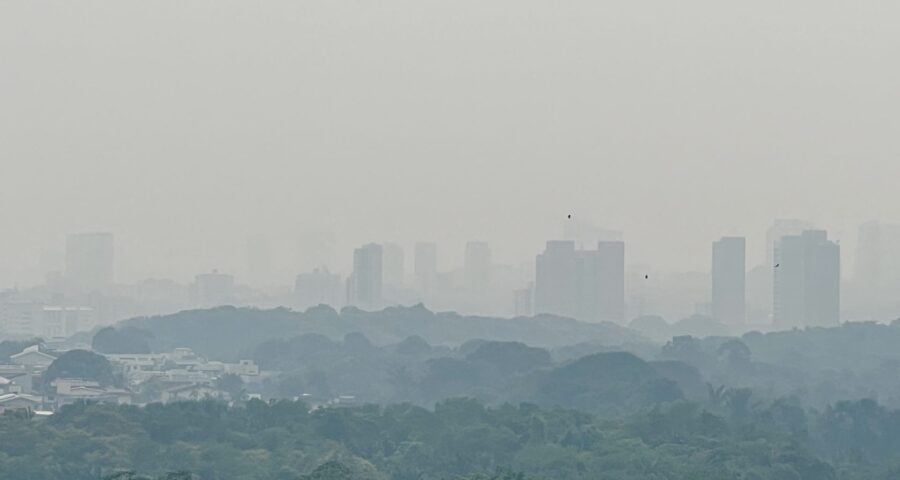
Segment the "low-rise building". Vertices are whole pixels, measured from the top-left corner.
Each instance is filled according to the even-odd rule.
[[[22,393],[32,393],[35,374],[29,370],[25,365],[0,365],[0,378],[8,380]],[[17,392],[8,391],[7,393],[15,393]],[[2,393],[2,388],[0,388],[0,393]]]
[[[120,370],[126,375],[135,371],[152,371],[165,360],[165,356],[161,354],[106,354],[105,357],[111,362],[119,366]]]
[[[42,400],[41,397],[27,394],[15,393],[0,395],[0,414],[9,410],[35,410],[40,408],[42,404]]]
[[[207,362],[206,359],[192,351],[192,349],[183,347],[181,348],[176,348],[170,353],[163,354],[166,361],[173,363],[180,368],[188,368],[201,365]]]
[[[42,322],[43,314],[42,305],[36,302],[22,301],[2,301],[0,304],[0,330],[7,335],[18,337],[32,337],[40,335],[43,327]]]
[[[42,307],[42,331],[41,335],[45,337],[69,337],[78,332],[85,331],[89,331],[98,325],[97,315],[93,308],[81,306],[65,306],[49,305]]]
[[[260,372],[258,365],[257,366],[253,360],[241,360],[236,364],[224,364],[225,369],[224,370],[225,373],[235,374],[243,376],[257,376]]]
[[[10,356],[10,358],[15,364],[33,368],[36,369],[44,369],[50,365],[56,358],[56,357],[40,350],[39,345],[33,345],[26,348],[21,352]]]
[[[194,397],[205,398],[207,393],[214,398],[221,398],[223,393],[211,387],[218,379],[227,374],[239,375],[249,390],[258,392],[262,390],[264,381],[277,372],[263,372],[252,359],[244,359],[236,363],[227,363],[219,361],[210,361],[194,352],[189,348],[176,348],[172,352],[156,354],[111,354],[106,356],[115,367],[123,374],[132,390],[140,393],[137,397],[142,402],[184,400]]]
[[[87,306],[57,305],[49,305],[39,302],[20,300],[0,301],[0,330],[6,334],[17,337],[35,337],[39,336],[44,338],[59,337],[68,337],[78,332],[89,331],[98,325],[97,313],[95,309]]]
[[[167,403],[177,401],[194,401],[208,399],[213,399],[227,401],[231,399],[228,393],[217,389],[207,384],[192,383],[166,389],[162,392],[161,397],[162,401]]]
[[[132,404],[132,395],[131,391],[113,387],[103,387],[96,381],[77,379],[55,379],[51,384],[54,389],[54,394],[47,397],[49,402],[57,408],[70,404],[81,402],[86,402],[120,404]]]
[[[0,377],[0,395],[15,393],[22,393],[22,387],[18,385],[12,380],[5,377]]]

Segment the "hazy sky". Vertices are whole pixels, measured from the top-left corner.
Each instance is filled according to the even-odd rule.
[[[485,0],[46,1],[0,1],[0,287],[35,274],[42,250],[60,250],[66,232],[104,229],[117,234],[121,281],[151,275],[185,276],[207,268],[239,269],[247,237],[261,232],[286,246],[310,232],[332,232],[340,241],[335,250],[345,269],[353,245],[369,241],[438,240],[447,264],[458,262],[466,239],[489,240],[499,261],[531,261],[546,239],[558,237],[567,213],[625,232],[629,259],[667,269],[708,269],[711,240],[723,234],[746,234],[751,264],[763,258],[765,229],[774,217],[805,217],[851,243],[858,223],[867,219],[900,220],[900,31],[900,2],[819,0],[731,2],[718,0],[563,1]]]

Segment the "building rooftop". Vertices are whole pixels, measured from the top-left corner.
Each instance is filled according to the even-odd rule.
[[[10,356],[9,358],[14,359],[30,354],[38,354],[50,358],[55,359],[56,357],[41,351],[39,345],[33,345],[28,347],[27,347],[21,352]]]

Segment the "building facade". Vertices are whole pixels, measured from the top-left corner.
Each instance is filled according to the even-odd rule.
[[[780,328],[789,328],[813,326],[837,326],[840,322],[840,247],[834,242],[827,240],[827,232],[819,230],[807,230],[798,235],[783,236],[776,245],[775,254],[773,305],[774,324]]]
[[[534,294],[534,313],[539,314],[544,313],[568,317],[590,322],[606,321],[619,322],[624,320],[625,304],[624,273],[624,243],[620,241],[599,242],[596,250],[576,250],[574,241],[549,241],[543,254],[537,255]]]
[[[295,305],[297,308],[304,309],[322,304],[328,305],[336,309],[340,308],[343,304],[341,292],[341,277],[337,274],[330,273],[327,268],[318,268],[310,272],[301,274],[296,277],[294,290],[295,300]]]
[[[383,307],[383,249],[382,245],[371,243],[355,249],[353,261],[353,272],[347,282],[347,304],[366,310],[376,310]]]
[[[534,297],[534,314],[550,314],[573,318],[577,317],[578,309],[576,301],[577,278],[576,271],[576,253],[574,241],[548,241],[543,253],[536,255]]]
[[[193,287],[194,291],[195,301],[198,305],[205,307],[212,307],[230,304],[234,302],[234,276],[227,274],[220,273],[215,270],[209,273],[196,275]]]
[[[713,243],[712,248],[712,267],[711,278],[712,282],[711,301],[711,313],[713,318],[719,322],[731,325],[740,325],[745,323],[746,309],[745,295],[746,291],[746,240],[742,237],[725,237]]]

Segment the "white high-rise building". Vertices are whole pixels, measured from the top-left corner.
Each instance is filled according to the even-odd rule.
[[[590,322],[603,321],[620,322],[624,320],[625,303],[624,298],[624,243],[620,241],[598,242],[598,250],[576,250],[574,241],[549,241],[546,246],[545,251],[536,257],[536,273],[534,291],[534,312],[538,314],[545,313],[568,317]]]
[[[577,290],[576,260],[575,241],[548,241],[545,248],[544,252],[536,257],[536,265],[534,295],[534,314],[551,314],[573,318],[577,316],[576,288]]]
[[[598,299],[596,307],[595,321],[606,321],[618,323],[625,323],[625,242],[618,240],[611,240],[609,241],[598,241],[595,256],[596,260],[596,294]]]
[[[819,230],[809,230],[796,235],[782,237],[776,245],[775,253],[773,310],[775,325],[780,328],[788,328],[812,326],[837,326],[840,321],[840,247],[834,242],[827,240],[827,232]]]
[[[775,247],[777,243],[782,237],[792,235],[799,235],[804,231],[814,228],[811,223],[800,219],[776,219],[766,233],[766,252],[767,266],[771,268],[774,264],[775,260]]]
[[[353,267],[353,272],[348,280],[347,296],[348,304],[366,310],[376,310],[383,307],[383,249],[382,245],[371,243],[354,250]]]

